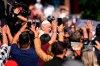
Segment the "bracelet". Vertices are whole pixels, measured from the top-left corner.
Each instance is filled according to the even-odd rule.
[[[62,31],[58,32],[61,33],[65,33]]]
[[[58,34],[57,31],[54,31],[53,34]]]
[[[34,37],[34,39],[37,38],[39,37]]]

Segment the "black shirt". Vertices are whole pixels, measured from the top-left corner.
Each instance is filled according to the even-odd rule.
[[[45,62],[43,66],[62,66],[62,65],[64,62],[64,60],[58,57],[54,57],[53,59],[47,62]]]

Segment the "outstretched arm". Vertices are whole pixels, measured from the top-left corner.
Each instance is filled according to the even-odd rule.
[[[51,44],[56,41],[57,35],[57,23],[58,22],[54,21],[52,23],[52,28],[53,32],[51,37],[51,41],[50,39],[49,44]]]
[[[64,41],[64,27],[62,23],[58,28],[58,33],[59,31],[58,36],[58,40],[62,42]]]
[[[7,36],[6,33],[7,29],[7,25],[4,25],[2,28],[2,34],[3,44],[8,44]]]
[[[89,30],[89,40],[92,40],[92,35],[93,37],[92,32],[93,27],[92,26],[92,22],[88,20],[87,25],[87,26]]]
[[[53,57],[50,55],[45,53],[41,48],[41,44],[39,36],[39,31],[37,27],[35,31],[35,27],[31,27],[33,28],[29,28],[34,32],[35,36],[34,41],[35,49],[37,54],[42,60],[46,62],[47,61],[51,60]]]
[[[26,24],[21,27],[21,28],[16,34],[13,39],[12,44],[17,43],[18,40],[21,33],[25,31],[26,27]]]
[[[8,38],[10,42],[11,45],[13,38],[13,37],[10,30],[9,26],[7,24],[7,32]]]

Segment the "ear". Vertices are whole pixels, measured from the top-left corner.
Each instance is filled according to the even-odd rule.
[[[44,32],[45,29],[44,24],[43,26],[42,24],[41,28]]]

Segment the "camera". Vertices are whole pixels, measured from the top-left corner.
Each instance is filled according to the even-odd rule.
[[[88,38],[84,38],[83,40],[83,44],[86,45],[90,44],[89,43],[89,39]]]
[[[55,20],[55,17],[53,16],[48,16],[47,19],[50,23]]]

